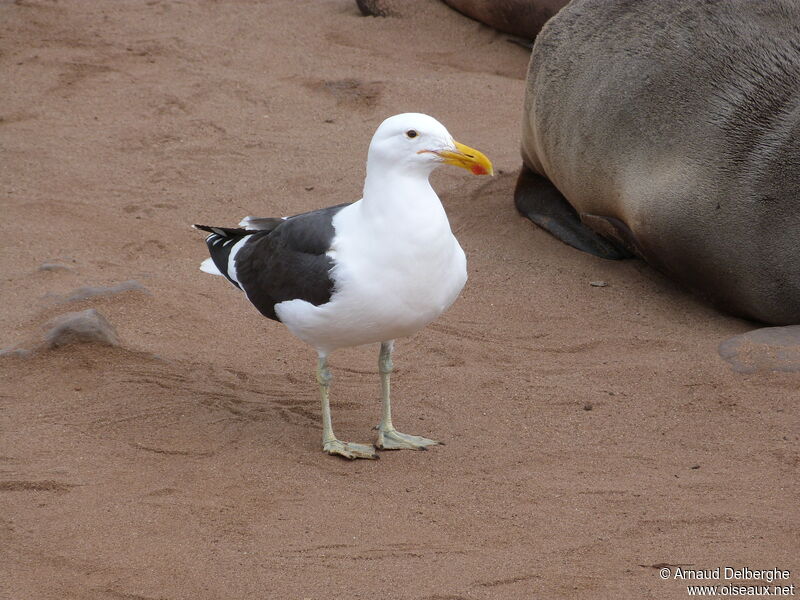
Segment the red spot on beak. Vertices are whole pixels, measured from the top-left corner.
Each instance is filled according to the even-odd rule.
[[[477,164],[473,164],[471,167],[471,172],[476,175],[483,175],[487,174],[487,170],[481,165]]]

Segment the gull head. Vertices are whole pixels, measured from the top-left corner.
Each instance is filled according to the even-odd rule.
[[[481,152],[456,141],[439,121],[427,115],[418,113],[404,113],[387,118],[377,129],[370,144],[368,158],[368,170],[370,165],[380,165],[381,170],[387,170],[421,174],[427,176],[440,165],[447,164],[460,167],[470,171],[476,175],[493,175],[493,167],[488,158]]]

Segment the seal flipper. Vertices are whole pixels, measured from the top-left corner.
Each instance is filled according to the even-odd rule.
[[[634,257],[631,252],[623,246],[595,232],[583,223],[575,210],[553,184],[547,179],[523,165],[515,189],[515,204],[519,212],[563,242],[577,249],[602,258],[617,260]]]

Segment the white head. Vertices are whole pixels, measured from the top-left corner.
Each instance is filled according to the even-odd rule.
[[[426,177],[441,164],[450,164],[464,168],[477,175],[493,174],[493,167],[488,158],[477,150],[456,142],[444,126],[434,118],[421,113],[404,113],[387,118],[378,128],[372,139],[369,149],[367,170],[380,169],[381,173],[395,171],[420,173]]]

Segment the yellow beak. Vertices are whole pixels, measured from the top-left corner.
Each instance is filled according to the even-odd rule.
[[[456,151],[439,151],[433,152],[444,159],[444,163],[460,167],[469,170],[476,175],[494,175],[492,163],[484,154],[477,150],[455,141]]]

